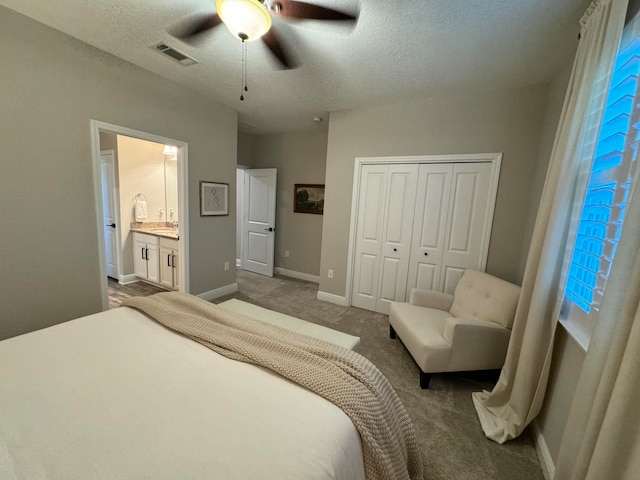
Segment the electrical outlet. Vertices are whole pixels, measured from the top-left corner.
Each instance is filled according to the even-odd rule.
[[[289,250],[285,250],[284,253],[284,255],[287,259],[290,255],[290,254]]]
[[[230,269],[230,264],[229,262],[225,262],[224,265],[224,270],[227,271]]]
[[[334,274],[334,273],[333,269],[329,269],[328,272],[328,278],[331,279],[333,278]]]

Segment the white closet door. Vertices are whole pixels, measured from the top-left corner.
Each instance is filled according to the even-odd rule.
[[[416,199],[414,225],[411,246],[408,281],[405,298],[407,302],[411,288],[417,288],[439,290],[441,282],[442,263],[451,189],[451,181],[453,170],[453,164],[420,164]]]
[[[391,301],[403,301],[406,293],[408,272],[411,249],[411,239],[413,226],[415,202],[419,166],[415,164],[389,165],[386,199],[384,206],[384,218],[380,262],[379,294],[376,303],[376,311],[381,313],[388,314]]]
[[[378,291],[379,263],[382,242],[383,224],[383,217],[388,169],[388,165],[363,165],[361,170],[356,231],[356,244],[354,262],[354,275],[352,291],[352,305],[369,310],[375,311]]]
[[[493,212],[489,200],[489,190],[492,167],[490,163],[460,163],[454,165],[451,186],[451,192],[448,218],[445,237],[445,247],[443,253],[439,290],[452,294],[465,268],[472,268],[484,272],[488,245],[488,233],[491,229]]]

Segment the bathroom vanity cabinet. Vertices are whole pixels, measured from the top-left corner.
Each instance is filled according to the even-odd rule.
[[[160,284],[165,287],[172,289],[179,290],[179,268],[178,268],[180,259],[179,252],[179,242],[176,240],[160,237],[159,240]]]
[[[179,267],[180,257],[178,240],[163,237],[151,234],[137,232],[133,232],[134,256],[134,272],[137,277],[162,286],[169,289],[180,290],[179,273]]]
[[[151,235],[134,232],[133,236],[134,242],[134,272],[137,277],[156,283],[160,283],[159,262],[159,239],[156,235]]]

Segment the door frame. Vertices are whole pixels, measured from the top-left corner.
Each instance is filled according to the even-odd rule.
[[[236,169],[236,210],[237,214],[236,223],[236,268],[243,269],[244,249],[244,219],[246,213],[244,207],[244,195],[245,171],[251,167],[237,164]]]
[[[115,231],[116,238],[120,240],[120,202],[119,195],[115,195],[113,199],[114,210],[113,215],[116,224]],[[119,188],[117,180],[118,174],[118,167],[117,158],[113,149],[100,150],[100,162],[102,155],[111,155],[113,159],[114,171],[115,178],[114,179],[114,185],[116,190],[119,191]],[[123,269],[123,263],[120,248],[116,248],[116,254],[115,261],[117,272],[117,277],[120,281]],[[103,226],[103,237],[104,235],[104,224]],[[105,250],[105,261],[106,259],[106,248]],[[101,182],[102,178],[100,178]]]
[[[349,236],[346,278],[345,298],[346,306],[352,306],[352,289],[356,244],[356,234],[359,192],[360,194],[361,166],[369,164],[418,163],[464,163],[489,162],[492,166],[489,190],[489,207],[487,211],[493,216],[495,207],[502,156],[501,152],[493,153],[456,154],[434,155],[398,156],[378,157],[355,157],[354,167]],[[484,253],[483,268],[485,268],[490,239],[491,229],[487,229],[484,233],[482,249]]]
[[[98,230],[99,270],[102,293],[102,310],[108,310],[108,286],[105,261],[106,257],[102,217],[102,190],[100,174],[100,132],[115,134],[163,144],[169,144],[178,146],[177,163],[178,189],[179,204],[178,208],[179,216],[179,241],[181,260],[179,268],[181,291],[189,293],[190,289],[188,272],[189,258],[189,229],[188,222],[189,218],[188,185],[188,143],[183,141],[104,122],[98,120],[90,119],[90,128],[91,147],[93,168],[94,200],[97,221],[96,226]],[[118,268],[123,267],[119,263]]]

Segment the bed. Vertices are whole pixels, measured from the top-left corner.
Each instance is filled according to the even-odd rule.
[[[3,480],[28,479],[333,479],[356,480],[365,478],[361,438],[350,418],[334,404],[262,367],[232,360],[162,326],[137,309],[124,307],[82,318],[0,342],[0,476]]]

